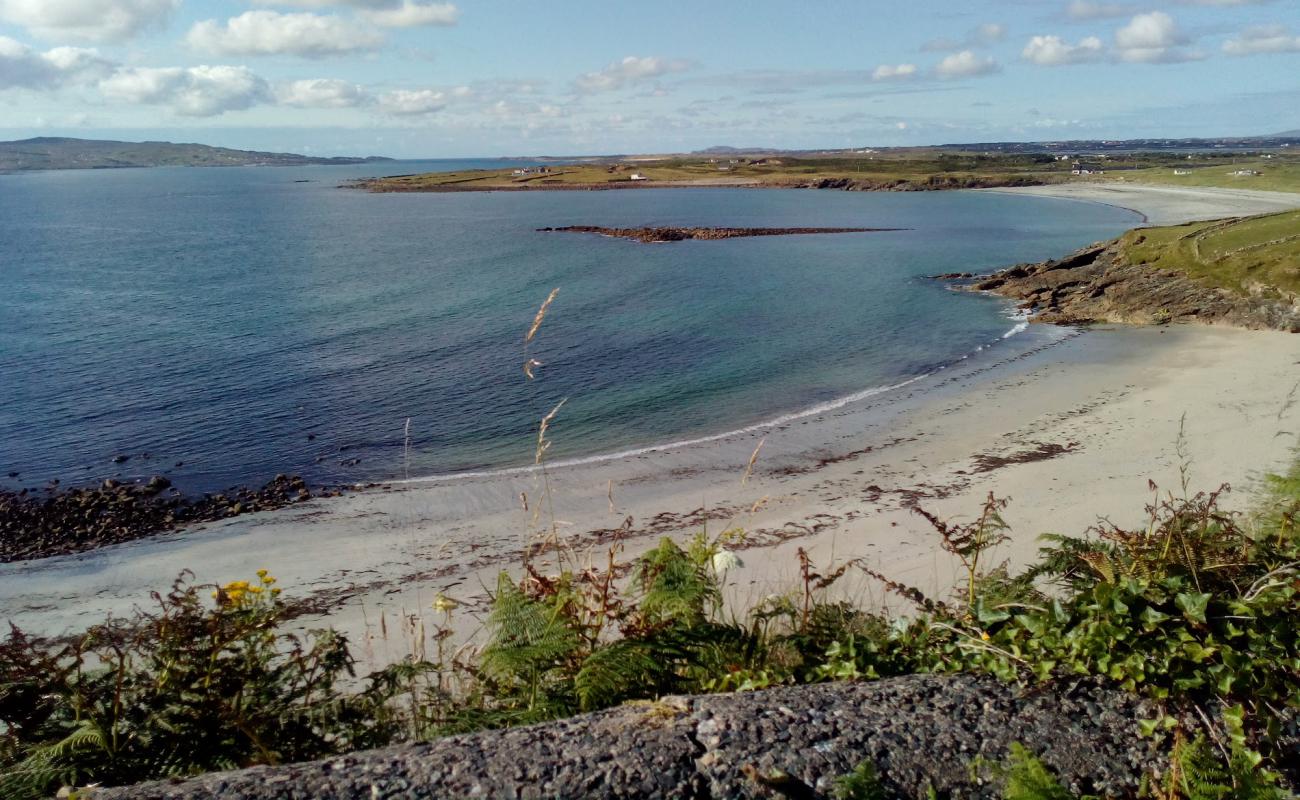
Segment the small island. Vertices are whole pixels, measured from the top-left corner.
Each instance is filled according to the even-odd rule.
[[[823,227],[763,227],[759,228],[707,227],[654,227],[620,228],[580,225],[573,226],[537,228],[537,232],[555,232],[588,233],[610,237],[621,238],[643,243],[658,243],[691,240],[716,240],[751,237],[795,235],[881,232],[908,230],[901,228]]]

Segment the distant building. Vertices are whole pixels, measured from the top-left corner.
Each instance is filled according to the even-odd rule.
[[[639,173],[634,173],[629,176],[630,181],[644,181],[649,179],[645,176]]]
[[[1258,176],[1262,173],[1258,171],[1250,169],[1240,169],[1230,173],[1231,175],[1249,177]]]
[[[1072,169],[1071,171],[1073,175],[1083,175],[1104,174],[1104,169],[1097,165],[1077,161],[1072,163]]]
[[[1190,170],[1182,169],[1175,169],[1173,172],[1174,175],[1186,175],[1190,174]]]

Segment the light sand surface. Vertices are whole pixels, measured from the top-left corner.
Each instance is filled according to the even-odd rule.
[[[1006,514],[1015,536],[999,553],[1017,566],[1031,559],[1042,531],[1081,533],[1102,515],[1130,525],[1140,522],[1150,479],[1172,490],[1179,480],[1178,435],[1183,418],[1194,486],[1209,489],[1225,481],[1244,489],[1259,470],[1282,468],[1292,456],[1300,409],[1293,407],[1300,375],[1300,335],[1188,327],[1098,330],[1079,335],[1034,325],[1021,347],[990,350],[902,389],[779,426],[700,445],[551,471],[552,496],[560,534],[576,554],[603,560],[609,532],[631,517],[623,555],[631,556],[667,535],[683,538],[730,524],[745,527],[744,567],[730,573],[731,593],[742,603],[796,586],[796,548],[807,548],[819,565],[855,558],[930,593],[952,585],[955,565],[940,553],[935,536],[908,507],[913,501],[940,515],[974,515],[988,491],[1013,500]],[[387,616],[388,639],[365,642],[364,653],[376,663],[405,655],[410,646],[395,632],[400,614],[427,611],[437,590],[467,604],[457,618],[467,636],[499,569],[517,570],[531,521],[518,502],[522,491],[538,502],[536,475],[517,474],[424,483],[373,490],[84,554],[0,567],[0,609],[19,626],[50,634],[69,632],[142,602],[184,568],[208,582],[247,578],[260,566],[271,570],[294,596],[311,595],[329,608],[328,621],[361,641],[379,634],[379,615]],[[979,458],[1023,455],[1057,444],[1068,451],[1054,457],[991,468]],[[762,437],[766,440],[749,483],[740,485],[746,461]],[[880,594],[864,576],[843,586],[850,593]]]
[[[1013,501],[1005,514],[1015,533],[998,555],[1019,566],[1033,559],[1041,532],[1081,533],[1103,515],[1126,525],[1141,522],[1149,479],[1175,490],[1179,480],[1178,437],[1184,424],[1193,486],[1210,490],[1225,481],[1242,490],[1263,470],[1281,469],[1292,459],[1300,426],[1300,335],[1192,327],[1094,329],[1084,333],[1046,326],[1035,326],[909,385],[715,440],[550,470],[555,530],[573,559],[603,561],[615,529],[632,520],[620,539],[623,557],[632,557],[666,535],[681,539],[730,526],[744,527],[743,567],[729,573],[729,591],[740,604],[796,586],[798,547],[806,548],[820,566],[857,557],[885,574],[935,594],[952,585],[956,571],[913,504],[945,516],[973,516],[989,491]],[[472,635],[499,570],[518,571],[522,549],[539,536],[533,514],[521,509],[521,492],[535,511],[544,495],[538,473],[519,472],[424,481],[356,493],[82,554],[0,566],[0,616],[38,633],[61,635],[142,604],[186,568],[204,582],[249,578],[258,567],[273,571],[291,596],[313,598],[321,613],[302,620],[305,627],[330,624],[352,635],[365,661],[381,663],[407,655],[412,645],[399,633],[398,616],[414,614],[435,621],[428,605],[440,590],[465,604],[454,618],[460,636]],[[1180,213],[1146,190],[1115,200],[1153,216]],[[880,599],[879,587],[862,575],[840,585],[844,592]],[[764,442],[750,480],[741,485],[746,463],[760,441]],[[1229,502],[1245,504],[1248,493],[1237,491]],[[382,614],[390,636],[380,636]]]
[[[987,190],[980,190],[1098,202],[1133,209],[1146,216],[1149,225],[1173,225],[1188,222],[1277,212],[1300,208],[1300,193],[1275,192],[1240,189],[1181,187],[1117,182],[1086,182]]]

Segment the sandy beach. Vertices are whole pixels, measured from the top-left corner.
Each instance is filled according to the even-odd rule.
[[[974,515],[988,492],[1012,499],[1006,514],[1014,537],[998,554],[1016,566],[1032,559],[1040,532],[1081,533],[1103,516],[1122,524],[1139,524],[1151,479],[1165,489],[1179,488],[1179,429],[1185,433],[1193,489],[1213,489],[1225,482],[1242,491],[1263,471],[1285,467],[1296,447],[1300,335],[1193,327],[1064,329],[1033,325],[1010,345],[992,347],[908,385],[714,440],[550,469],[550,504],[534,516],[544,493],[535,471],[412,481],[81,554],[0,566],[0,616],[36,633],[65,634],[141,604],[185,568],[207,583],[249,578],[258,567],[276,574],[289,595],[312,598],[319,612],[303,619],[303,627],[336,626],[361,644],[362,659],[381,663],[408,654],[412,644],[391,631],[398,616],[433,616],[428,603],[441,591],[464,604],[456,623],[464,635],[473,634],[498,571],[518,569],[521,552],[553,525],[571,559],[604,561],[612,541],[630,558],[665,535],[682,538],[741,527],[744,566],[729,574],[729,591],[741,602],[795,587],[797,548],[806,548],[819,565],[858,557],[879,571],[935,594],[950,586],[954,570],[913,504],[943,516]],[[1300,195],[1071,185],[1023,190],[1031,194],[1106,202],[1136,209],[1158,224],[1300,206]],[[845,583],[842,590],[880,598],[879,588],[863,577]],[[752,475],[742,484],[747,461],[762,441]],[[1249,493],[1236,490],[1228,502],[1241,507]],[[381,614],[391,635],[379,636]]]
[[[1096,202],[1128,208],[1144,215],[1149,225],[1172,225],[1195,221],[1279,212],[1300,207],[1300,194],[1242,189],[1212,188],[1189,188],[1115,182],[1066,183],[1053,185],[983,190],[977,190]]]

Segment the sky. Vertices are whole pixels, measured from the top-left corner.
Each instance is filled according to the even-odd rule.
[[[0,140],[42,136],[168,140],[322,155],[383,155],[401,158],[683,152],[718,145],[799,149],[939,144],[956,142],[1253,135],[1300,129],[1300,0],[801,0],[659,0],[455,0],[0,0]]]

